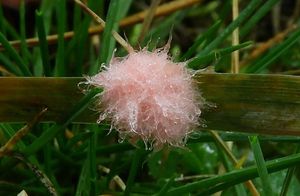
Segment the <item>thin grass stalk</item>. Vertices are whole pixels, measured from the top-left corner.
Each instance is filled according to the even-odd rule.
[[[150,26],[155,14],[157,8],[161,2],[161,0],[152,0],[151,3],[150,7],[147,13],[142,25],[142,29],[138,39],[139,44],[140,43],[142,43],[146,34],[147,31],[149,30]]]
[[[250,136],[249,139],[254,156],[257,167],[258,173],[262,183],[262,186],[263,192],[265,196],[272,195],[273,195],[273,192],[270,185],[271,185],[269,178],[268,170],[265,162],[261,148],[259,142],[258,136]]]
[[[266,69],[270,64],[274,62],[277,58],[297,42],[300,37],[300,27],[297,27],[297,30],[290,35],[286,40],[277,46],[271,49],[269,53],[260,58],[245,70],[246,73],[259,73]]]
[[[233,52],[231,56],[231,73],[239,73],[239,50],[237,50]],[[239,14],[239,5],[238,0],[233,0],[232,10],[233,20],[236,20],[238,18]],[[232,33],[232,46],[238,45],[239,43],[239,27],[237,27]]]
[[[26,41],[26,21],[25,14],[26,16],[25,1],[23,0],[21,0],[20,3],[19,11],[20,15],[20,30],[21,46],[21,50],[23,59],[27,65],[29,61],[30,58],[31,60],[31,55],[28,49],[28,47]]]
[[[198,47],[205,42],[207,42],[207,37],[209,37],[209,35],[214,34],[219,28],[221,24],[221,20],[219,20],[216,22],[203,33],[199,36],[189,48],[186,53],[183,54],[179,61],[184,61],[192,57],[193,53],[195,53]]]
[[[131,166],[129,172],[128,178],[126,184],[126,188],[124,192],[124,196],[129,196],[131,193],[135,178],[136,178],[137,173],[141,166],[143,154],[145,153],[143,149],[136,149],[134,154]]]
[[[56,58],[54,73],[55,76],[65,76],[66,74],[66,59],[65,46],[64,35],[66,28],[66,0],[58,0],[56,7],[56,19],[58,26],[58,47],[57,51]]]
[[[89,165],[90,173],[90,187],[91,187],[90,191],[90,195],[97,195],[97,171],[96,154],[97,138],[97,134],[96,130],[93,130],[93,132],[90,138],[89,143],[89,147],[88,158],[90,166]]]
[[[84,4],[80,1],[79,0],[75,0],[76,3],[82,7],[84,11],[85,11],[94,18],[96,22],[100,24],[103,27],[101,28],[105,28],[106,24],[104,20],[102,19],[90,9]],[[108,28],[111,30],[109,34],[111,33],[118,43],[129,52],[130,52],[134,51],[132,47],[128,44],[126,40],[125,40],[115,31],[111,29],[113,28]],[[113,0],[111,3],[111,5],[113,5],[117,6],[118,4],[116,0]],[[112,8],[115,10],[119,9],[116,7],[117,8]]]
[[[49,76],[51,75],[50,60],[49,54],[48,45],[46,38],[46,34],[44,22],[43,17],[43,13],[36,11],[36,20],[37,32],[40,44],[39,47],[41,54],[42,61],[44,74],[45,76]]]
[[[0,42],[2,45],[7,51],[9,55],[13,58],[16,63],[18,67],[21,71],[23,76],[30,76],[32,75],[28,67],[24,61],[18,54],[16,51],[10,44],[4,35],[0,32]]]
[[[257,177],[258,175],[257,168],[256,166],[252,166],[247,168],[236,170],[220,175],[199,181],[190,183],[174,188],[169,191],[167,195],[182,194],[189,193],[197,191],[204,190],[211,188],[212,188],[218,184],[221,184],[226,183],[230,185],[226,186],[227,189],[233,185],[238,184],[243,182]],[[285,157],[276,159],[271,161],[267,161],[266,164],[267,168],[270,173],[276,172],[287,168],[296,165],[300,162],[300,154],[295,154],[297,155],[292,155]],[[225,186],[221,189],[224,190]]]
[[[293,177],[297,168],[298,167],[290,167],[286,173],[286,174],[283,184],[280,194],[280,196],[286,196],[288,192]],[[298,145],[295,151],[295,153],[299,153],[300,151],[300,146]]]
[[[0,53],[0,60],[2,63],[5,70],[1,70],[3,71],[1,72],[5,72],[6,69],[7,71],[7,72],[11,73],[13,75],[17,76],[21,76],[23,75],[19,68],[12,63],[14,62],[11,62],[9,58],[5,55]]]
[[[241,38],[243,38],[248,34],[250,33],[252,28],[256,25],[259,20],[267,14],[279,0],[269,0],[265,2],[247,22],[242,28],[241,27],[240,34]]]

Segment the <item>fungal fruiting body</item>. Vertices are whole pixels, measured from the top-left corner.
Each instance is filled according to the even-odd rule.
[[[120,137],[139,138],[154,145],[155,149],[166,144],[180,146],[184,144],[189,133],[198,124],[198,120],[201,113],[200,107],[204,104],[200,94],[194,90],[192,82],[192,72],[186,68],[186,63],[183,62],[177,63],[172,62],[165,49],[157,50],[151,52],[144,49],[143,50],[130,52],[125,58],[113,58],[108,66],[104,70],[94,76],[86,78],[89,85],[103,88],[103,92],[100,96],[98,108],[100,113],[99,122],[106,118],[110,120],[113,127],[119,132]]]

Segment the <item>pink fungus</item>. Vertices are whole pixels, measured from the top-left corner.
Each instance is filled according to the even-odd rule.
[[[165,48],[151,52],[144,49],[140,51],[130,52],[125,58],[114,58],[105,70],[91,77],[87,78],[88,84],[97,87],[104,88],[100,97],[98,110],[101,112],[98,122],[101,122],[104,118],[108,118],[111,122],[113,127],[118,131],[121,138],[140,138],[146,143],[154,144],[154,148],[160,148],[165,144],[176,146],[180,146],[184,145],[188,135],[197,124],[201,113],[200,107],[204,104],[200,94],[193,89],[192,72],[186,68],[186,62],[175,63],[171,61]]]

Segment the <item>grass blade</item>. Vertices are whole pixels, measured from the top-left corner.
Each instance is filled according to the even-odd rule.
[[[37,32],[39,40],[40,45],[39,46],[40,49],[43,66],[45,76],[49,76],[51,75],[50,64],[49,53],[48,48],[48,44],[46,38],[46,33],[43,19],[43,15],[41,12],[37,11],[36,12],[36,20]]]
[[[29,61],[30,58],[31,60],[31,55],[28,49],[26,41],[26,21],[25,16],[26,12],[25,7],[25,1],[23,0],[20,3],[20,12],[19,10],[20,16],[20,30],[21,46],[21,50],[23,58],[23,59],[27,65]]]
[[[30,76],[32,75],[23,59],[18,55],[16,51],[10,44],[3,34],[0,31],[0,42],[4,48],[8,51],[9,55],[14,59],[17,65],[21,71],[24,76]]]
[[[1,61],[3,66],[10,72],[13,74],[15,74],[17,76],[22,76],[22,74],[19,68],[14,65],[10,60],[9,58],[8,58],[4,55],[0,53],[0,61]]]
[[[105,28],[103,34],[101,47],[100,52],[100,63],[104,63],[108,64],[109,63],[111,58],[112,58],[113,51],[115,47],[116,42],[114,37],[112,35],[112,30],[117,31],[120,18],[124,16],[126,13],[132,1],[128,1],[112,0],[110,3],[107,16],[106,19],[106,23]],[[125,9],[125,14],[124,12],[124,7]],[[127,6],[124,4],[128,4]],[[122,12],[119,11],[123,10]]]
[[[56,134],[66,128],[66,126],[72,122],[88,105],[94,96],[100,92],[100,90],[98,89],[92,89],[88,94],[83,97],[80,101],[72,110],[70,114],[63,118],[62,122],[58,123],[59,124],[54,125],[47,130],[37,139],[29,146],[24,149],[23,153],[27,155],[32,154],[39,150],[42,147],[47,144],[50,140],[54,138]]]
[[[183,61],[188,59],[192,57],[193,53],[195,53],[197,49],[202,43],[207,42],[207,40],[212,34],[216,33],[216,32],[220,26],[221,25],[221,21],[219,20],[214,24],[205,32],[199,36],[193,44],[188,50],[180,59],[180,61]]]
[[[171,31],[166,31],[166,29],[171,29],[181,22],[186,14],[187,12],[184,10],[173,14],[167,18],[162,22],[154,28],[148,33],[146,35],[144,40],[142,44],[142,46],[147,46],[148,50],[150,50],[150,51],[156,48],[157,48],[158,40],[163,39],[172,33]],[[156,42],[152,42],[151,44],[151,40],[153,40]],[[167,43],[163,43],[164,45]]]
[[[241,29],[240,32],[240,36],[241,38],[245,37],[248,33],[250,33],[252,28],[256,25],[258,21],[268,13],[279,0],[269,0],[263,4],[255,13],[247,22]]]
[[[284,180],[282,188],[280,194],[280,196],[286,196],[290,185],[295,172],[297,167],[293,167],[289,168],[286,174],[286,176]],[[300,149],[299,145],[296,150],[296,153],[299,153]]]
[[[300,116],[300,105],[299,101],[300,93],[300,77],[279,75],[257,75],[235,74],[196,74],[194,77],[197,87],[207,102],[214,104],[217,107],[210,107],[204,108],[202,116],[208,129],[225,131],[242,132],[257,134],[288,135],[300,136],[300,124],[298,116]],[[66,114],[70,112],[70,108],[73,108],[82,96],[78,89],[77,84],[84,79],[81,78],[0,78],[0,87],[2,90],[0,100],[1,105],[0,110],[0,122],[24,122],[29,120],[47,104],[49,111],[45,116],[44,122],[57,121],[65,118]],[[87,110],[73,121],[75,122],[82,122],[95,123],[98,117],[94,112]]]
[[[65,51],[65,46],[64,35],[66,28],[66,0],[57,0],[56,14],[56,18],[58,26],[58,46],[56,58],[55,71],[55,76],[65,76],[66,72],[66,68],[65,63],[66,63],[65,58],[66,60]]]
[[[252,44],[253,43],[249,41],[241,44],[229,47],[223,49],[219,49],[208,54],[204,56],[200,56],[193,59],[189,62],[188,63],[188,67],[194,69],[198,69],[202,67],[199,65],[204,65],[202,64],[207,63],[212,61],[215,59],[217,60],[227,55],[229,55],[233,52],[237,50],[241,49],[248,46]]]
[[[202,56],[206,55],[214,49],[226,38],[239,26],[254,12],[256,8],[261,2],[261,0],[252,0],[244,10],[240,13],[239,17],[226,27],[221,34],[208,45],[204,48],[204,50],[197,56]]]
[[[269,53],[265,55],[261,58],[257,60],[254,64],[250,65],[245,71],[247,73],[259,73],[266,69],[269,65],[273,62],[282,54],[286,51],[299,40],[300,36],[300,29],[298,26],[298,30],[294,32],[283,42],[276,47],[272,49]]]
[[[75,59],[74,65],[75,69],[75,73],[74,76],[82,76],[83,72],[83,70],[84,58],[86,54],[86,50],[87,46],[86,44],[88,40],[88,28],[90,24],[91,20],[89,16],[85,16],[85,17],[82,22],[78,19],[76,20],[78,20],[74,31],[75,33],[72,41],[74,41],[74,44],[72,44],[76,47],[69,47],[68,54],[68,55],[75,52],[74,61]],[[78,9],[81,11],[79,6],[75,6],[76,10]]]
[[[272,190],[270,184],[268,172],[263,155],[259,142],[259,140],[257,136],[250,136],[249,139],[254,156],[257,167],[258,174],[260,177],[262,184],[264,195],[273,195]]]
[[[158,193],[159,194],[155,194],[158,196],[162,196],[166,195],[166,194],[169,190],[174,182],[175,178],[175,176],[173,176],[173,177],[169,179]]]
[[[90,184],[91,189],[90,191],[90,195],[97,195],[97,170],[96,155],[97,137],[97,133],[95,129],[94,129],[91,137],[90,138],[89,145],[88,158],[90,173]]]
[[[86,159],[82,167],[82,168],[78,182],[77,188],[75,196],[91,195],[90,194],[90,184],[88,179],[90,179],[89,176],[90,175],[88,159]]]
[[[233,185],[241,183],[250,179],[252,179],[258,176],[257,167],[251,167],[237,170],[229,172],[225,174],[199,181],[190,183],[171,189],[168,193],[168,195],[182,195],[186,193],[190,193],[195,191],[199,191],[203,190],[204,191],[210,188],[214,188],[218,186],[223,185],[223,187],[214,191],[216,192],[219,190],[223,190]],[[276,172],[298,164],[300,163],[300,154],[295,154],[297,155],[292,155],[285,157],[266,162],[266,165],[269,172],[270,173]]]
[[[142,149],[136,149],[135,152],[130,169],[129,174],[126,185],[126,190],[125,188],[124,196],[127,196],[131,194],[132,187],[134,183],[135,178],[139,169],[140,169],[141,164],[143,155],[146,152]]]

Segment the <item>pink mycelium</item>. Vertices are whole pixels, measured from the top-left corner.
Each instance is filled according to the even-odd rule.
[[[121,138],[140,138],[146,143],[154,144],[154,148],[160,148],[165,144],[176,146],[180,146],[184,145],[188,135],[199,123],[200,109],[204,102],[199,92],[194,90],[192,78],[193,71],[186,69],[186,62],[174,63],[171,60],[165,47],[152,52],[145,50],[130,52],[125,58],[113,58],[105,70],[91,77],[87,77],[88,84],[98,87],[103,88],[99,103],[100,116],[98,122],[101,122],[104,118],[108,118],[119,133]]]

